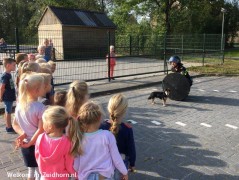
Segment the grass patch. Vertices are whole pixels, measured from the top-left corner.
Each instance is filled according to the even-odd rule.
[[[195,72],[200,74],[209,75],[228,75],[232,76],[235,75],[239,75],[239,60],[231,60],[225,59],[224,64],[220,65],[221,64],[214,64],[202,66],[193,66],[188,68],[189,71]]]
[[[225,56],[226,58],[229,57],[229,58],[232,57],[238,57],[239,59],[239,50],[231,50],[233,51],[225,52]]]

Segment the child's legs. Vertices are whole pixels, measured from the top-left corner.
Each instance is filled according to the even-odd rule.
[[[13,102],[9,101],[4,101],[5,109],[5,113],[4,117],[7,129],[8,127],[9,129],[12,125],[11,126],[12,122],[11,124],[11,118],[12,108]]]
[[[110,65],[110,77],[114,77],[114,69],[115,65]]]
[[[28,167],[28,180],[40,180],[40,175],[39,171],[37,167]]]
[[[35,158],[35,146],[31,146],[28,148],[21,148],[21,150],[23,157],[25,166],[28,167],[28,178],[29,180],[34,179],[35,179],[34,175],[37,174],[39,174],[38,170],[38,166]],[[37,175],[36,178],[37,180]],[[38,178],[40,178],[39,176]]]

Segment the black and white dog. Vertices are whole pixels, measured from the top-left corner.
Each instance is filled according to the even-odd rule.
[[[152,100],[152,104],[155,104],[155,98],[158,98],[162,100],[163,104],[163,106],[166,106],[166,101],[169,95],[170,91],[169,89],[165,89],[165,91],[161,92],[160,91],[156,91],[152,92],[148,98],[149,101],[151,99]]]

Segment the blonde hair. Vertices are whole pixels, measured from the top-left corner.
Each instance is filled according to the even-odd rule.
[[[51,65],[50,65],[45,61],[46,62],[42,63],[39,64],[41,68],[46,68],[51,69]]]
[[[51,84],[51,78],[52,78],[51,74],[47,73],[37,73],[40,75],[44,78],[44,84],[46,85],[47,84]]]
[[[68,131],[69,135],[68,136],[72,144],[71,151],[70,149],[70,154],[73,156],[75,156],[79,154],[82,154],[81,142],[83,137],[81,131],[80,133],[78,122],[69,115],[64,107],[58,106],[49,106],[51,107],[47,108],[43,114],[42,119],[43,117],[43,124],[45,120],[45,122],[48,122],[53,125],[57,129],[62,129],[62,132],[69,124],[69,128]]]
[[[124,95],[120,94],[115,94],[117,95],[112,96],[109,101],[108,105],[108,109],[110,116],[110,120],[113,122],[111,126],[110,131],[116,136],[118,134],[119,130],[119,126],[121,122],[121,118],[125,115],[126,112],[128,107],[128,103],[127,99]]]
[[[71,83],[70,86],[69,90],[67,94],[66,106],[65,106],[68,111],[73,117],[77,117],[77,114],[80,108],[83,104],[85,100],[85,98],[88,93],[88,86],[86,82],[82,81],[75,81]]]
[[[110,45],[110,51],[114,51],[115,49],[113,45]]]
[[[36,61],[35,62],[39,64],[43,63],[47,63],[45,59],[44,60],[44,56],[40,55],[37,55],[36,57]]]
[[[44,83],[44,77],[43,79],[42,75],[35,73],[27,75],[22,79],[19,84],[19,106],[21,110],[26,111],[28,109],[28,105],[30,101],[29,100],[29,96],[32,90],[39,89],[40,89],[41,85],[42,87]]]
[[[51,75],[52,73],[52,71],[48,68],[43,68],[45,67],[41,68],[40,69],[41,74],[42,73],[46,73]]]
[[[55,62],[51,60],[47,62],[50,66],[56,66],[56,62]]]
[[[21,66],[20,71],[20,77],[21,75],[22,74],[26,72],[39,72],[40,71],[40,67],[39,64],[38,64],[34,62],[30,62],[28,61],[26,62]]]
[[[77,120],[79,123],[80,130],[83,132],[87,132],[87,129],[89,125],[94,124],[100,121],[100,119],[103,114],[103,112],[101,106],[98,105],[93,102],[88,102],[83,105],[82,106],[79,111],[78,114]]]
[[[39,45],[37,49],[38,51],[42,49],[46,50],[45,49],[45,46],[43,45]]]

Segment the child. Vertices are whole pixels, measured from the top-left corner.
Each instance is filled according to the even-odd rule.
[[[190,85],[191,87],[193,82],[193,81],[191,77],[186,69],[181,62],[180,58],[177,56],[171,56],[169,60],[169,64],[170,62],[172,72],[175,72],[180,73],[186,77],[187,78]]]
[[[42,180],[44,179],[68,180],[68,177],[77,177],[73,168],[73,164],[74,158],[77,154],[81,154],[81,149],[80,144],[82,137],[82,135],[78,128],[78,122],[71,118],[64,108],[59,106],[50,106],[43,114],[43,127],[45,132],[38,137],[35,147],[35,154]],[[69,131],[70,137],[68,137],[63,134],[63,130],[65,129],[69,123]],[[56,173],[59,175],[54,178],[47,178],[47,175],[51,175]]]
[[[16,147],[21,147],[21,150],[25,164],[28,168],[28,179],[34,179],[34,174],[39,175],[38,170],[38,166],[35,157],[34,153],[35,149],[35,143],[38,137],[43,131],[42,119],[42,115],[46,107],[41,103],[37,101],[39,96],[43,96],[45,92],[44,85],[44,79],[41,74],[34,73],[25,76],[25,78],[20,81],[18,103],[16,107],[15,114],[15,118],[13,122],[13,127],[15,131],[19,134],[19,136],[16,141]]]
[[[1,79],[0,95],[0,99],[1,103],[3,100],[5,107],[5,113],[4,117],[6,125],[6,132],[9,133],[15,133],[15,132],[12,127],[11,118],[12,109],[13,103],[16,99],[16,94],[14,84],[11,73],[11,71],[15,71],[16,66],[16,62],[14,59],[8,58],[4,58],[3,61],[3,65],[5,69],[5,72],[2,74]]]
[[[128,180],[128,172],[118,151],[115,138],[113,134],[108,131],[104,130],[98,130],[101,123],[102,112],[100,107],[92,102],[87,102],[80,108],[77,120],[79,121],[80,128],[83,133],[82,147],[83,151],[83,155],[77,157],[74,162],[74,167],[78,174],[78,180],[93,180],[102,179],[113,180],[115,166],[123,175],[121,179]]]
[[[26,72],[40,72],[41,68],[40,68],[39,64],[38,64],[34,62],[28,62],[30,61],[26,62],[21,66],[21,68],[19,72],[20,74],[18,75],[22,76],[20,75]]]
[[[115,59],[116,54],[115,56],[115,50],[113,45],[111,45],[110,48],[110,79],[115,80],[114,75],[114,71],[116,63],[116,57]],[[107,65],[108,63],[108,56],[107,54],[106,59]]]
[[[28,53],[28,60],[31,62],[35,62],[36,58],[34,54],[30,53],[29,55]]]
[[[75,118],[77,117],[77,114],[81,106],[86,102],[87,102],[88,98],[88,85],[83,80],[82,82],[78,81],[75,81],[70,84],[70,87],[67,94],[66,106],[65,106],[69,114]]]
[[[16,56],[16,63],[17,67],[15,76],[16,78],[15,80],[16,88],[18,88],[18,86],[20,79],[20,71],[22,70],[20,70],[23,64],[28,61],[28,57],[27,54],[23,53],[18,53]]]
[[[65,107],[66,101],[67,92],[63,90],[59,91],[55,91],[57,92],[54,94],[54,105],[56,105],[60,106]]]
[[[54,61],[50,60],[49,62],[48,60],[48,63],[51,67],[52,73],[54,73],[56,69],[56,63]]]
[[[122,122],[123,119],[126,113],[128,107],[128,103],[126,97],[121,94],[116,94],[110,98],[108,106],[108,110],[110,115],[110,120],[108,120],[102,123],[101,128],[105,130],[109,130],[115,135],[117,143],[118,149],[123,159],[127,169],[129,168],[133,173],[135,170],[135,165],[136,155],[135,146],[132,127],[127,124]],[[115,178],[120,173],[116,171]]]
[[[40,58],[43,58],[45,60],[44,56],[45,58],[45,46],[43,45],[39,45],[37,51],[38,49],[38,54],[36,56],[36,60]]]
[[[21,61],[27,62],[25,61],[28,61],[28,55],[24,53],[18,53],[16,56],[16,62],[17,66]]]

